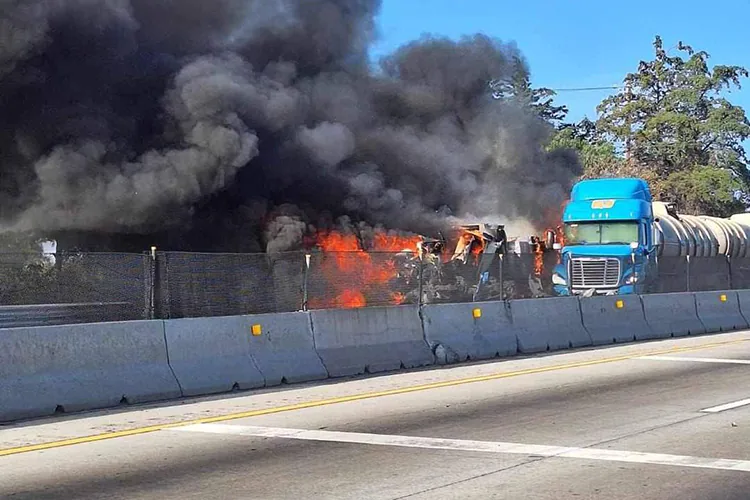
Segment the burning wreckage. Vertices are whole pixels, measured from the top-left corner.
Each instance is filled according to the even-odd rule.
[[[421,236],[389,239],[385,234],[377,233],[373,245],[363,245],[358,237],[352,235],[350,241],[358,247],[347,249],[359,257],[356,271],[352,268],[353,260],[340,254],[331,262],[336,266],[323,274],[331,276],[342,273],[350,275],[345,279],[330,279],[331,284],[347,282],[348,288],[341,290],[336,299],[324,304],[311,304],[312,307],[363,307],[369,304],[368,295],[379,297],[389,296],[391,304],[403,304],[428,303],[461,302],[543,297],[552,295],[552,270],[559,260],[558,244],[561,232],[557,230],[547,230],[543,237],[508,238],[503,225],[481,223],[457,226],[450,237],[446,238],[441,234],[436,238]],[[328,235],[316,246],[323,251],[341,252],[342,235]],[[376,255],[383,252],[392,253],[384,262],[377,259]]]
[[[416,284],[417,288],[404,293],[410,303],[415,301],[421,295],[423,303],[454,302],[485,300],[495,300],[544,297],[552,295],[552,269],[558,258],[555,244],[558,238],[558,231],[546,231],[544,238],[533,236],[526,238],[508,238],[503,225],[482,224],[459,225],[455,245],[449,246],[445,238],[436,239],[424,238],[419,245],[416,253],[406,252],[400,256],[401,264],[396,284],[408,287]]]

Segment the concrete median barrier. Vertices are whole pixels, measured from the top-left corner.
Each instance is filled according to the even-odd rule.
[[[434,357],[423,337],[417,306],[401,306],[399,307],[377,307],[360,309],[332,310],[317,310],[311,312],[314,339],[316,348],[330,376],[336,377],[379,372],[430,365],[434,363]]]
[[[714,292],[694,292],[696,303],[698,316],[705,327],[707,333],[734,331],[748,328],[748,323],[742,315],[740,310],[739,299],[737,292],[731,291],[718,291]]]
[[[581,309],[584,326],[591,336],[593,345],[602,345],[654,338],[656,337],[645,319],[642,303],[638,295],[622,295],[620,296],[607,296],[585,297],[580,298]]]
[[[180,388],[168,364],[163,321],[133,321],[129,322],[5,329],[0,330],[0,421],[6,421],[51,415],[57,412],[71,412],[112,407],[125,403],[140,403],[181,397]]]
[[[750,324],[750,290],[737,290],[740,312],[745,320],[746,323]]]
[[[706,328],[698,316],[695,296],[691,293],[673,293],[667,294],[645,295],[641,297],[646,320],[655,336],[661,338],[675,337],[701,334],[706,332]]]
[[[165,328],[169,361],[185,396],[202,395],[263,387],[265,383],[265,379],[252,357],[250,340],[252,323],[246,316],[179,319],[165,321]]]
[[[520,300],[511,301],[510,305],[512,313],[513,327],[518,339],[518,350],[522,353],[531,353],[589,346],[593,343],[591,337],[584,327],[580,307],[579,299],[575,297],[556,297],[551,298]]]
[[[489,359],[494,357],[515,355],[517,351],[517,341],[505,303],[501,302],[427,305],[422,308],[422,318],[425,335],[428,343],[436,354],[438,364],[465,361],[469,359]]]
[[[253,359],[263,375],[267,386],[326,379],[329,375],[315,349],[309,313],[282,313],[252,316],[246,317],[250,325],[251,339],[251,351]]]

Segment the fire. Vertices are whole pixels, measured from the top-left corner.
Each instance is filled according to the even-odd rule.
[[[544,269],[544,243],[538,239],[535,238],[532,242],[532,247],[534,251],[534,273],[536,277],[540,277]]]
[[[345,290],[336,297],[333,306],[336,308],[360,308],[366,306],[366,300],[363,294],[356,290]]]
[[[318,235],[316,242],[321,249],[326,252],[359,252],[361,251],[359,243],[355,235],[346,235],[336,232],[327,233]]]
[[[471,252],[476,258],[484,252],[485,246],[484,241],[480,240],[473,247]]]
[[[570,200],[566,200],[555,211],[551,213],[548,219],[552,224],[551,227],[554,227],[557,242],[564,246],[565,244],[564,230],[563,229],[562,222],[564,211],[566,207]]]
[[[472,256],[475,264],[478,263],[481,255],[485,250],[486,246],[486,242],[481,232],[477,230],[463,230],[458,239],[458,243],[453,254],[452,259],[459,259],[463,261],[470,255]]]
[[[395,305],[400,305],[404,304],[406,300],[406,296],[400,292],[395,292],[391,295],[392,299],[392,304]]]
[[[391,235],[381,232],[376,232],[374,239],[374,251],[381,252],[391,252],[416,251],[423,238],[417,236],[407,237],[395,235]]]
[[[565,236],[563,228],[560,224],[556,228],[556,237],[557,241],[561,246],[565,246]]]
[[[335,294],[334,298],[329,300],[312,300],[309,305],[314,308],[361,308],[368,305],[368,296],[381,303],[387,301],[392,305],[403,305],[407,298],[401,293],[393,293],[389,288],[390,282],[399,275],[395,260],[389,254],[404,252],[411,252],[415,254],[422,239],[418,236],[406,236],[390,234],[380,230],[374,234],[370,251],[365,251],[358,237],[353,234],[345,234],[335,231],[318,234],[315,240],[316,246],[325,253],[330,254],[320,261],[320,270],[329,288],[334,290]]]
[[[545,239],[544,243],[548,251],[551,244],[558,243],[561,247],[565,247],[565,236],[562,223],[562,219],[565,208],[570,201],[566,200],[559,207],[548,210],[545,215],[545,220],[550,224],[549,228],[545,231]],[[543,258],[539,257],[540,252],[543,253],[544,249],[535,249],[535,272],[538,277],[543,269]],[[560,264],[561,255],[559,253],[557,259]]]

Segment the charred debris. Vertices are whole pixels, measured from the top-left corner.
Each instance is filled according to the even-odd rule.
[[[504,225],[481,223],[454,226],[447,236],[441,233],[436,237],[421,236],[414,248],[405,248],[394,254],[396,273],[390,285],[404,303],[434,303],[479,301],[544,297],[552,295],[551,269],[560,261],[556,243],[563,241],[560,228],[546,230],[542,236],[508,237]],[[360,244],[363,250],[368,251],[366,241],[362,238]],[[321,250],[313,246],[312,251]]]

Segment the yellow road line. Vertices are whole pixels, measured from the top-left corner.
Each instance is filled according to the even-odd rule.
[[[719,347],[750,341],[749,338],[729,341],[718,342],[689,347],[681,347],[622,356],[521,370],[425,384],[375,392],[364,393],[340,397],[231,414],[137,428],[57,441],[0,450],[0,457],[113,439],[150,433],[167,429],[190,425],[221,422],[318,407],[429,390],[433,389],[458,386],[467,384],[563,370],[618,362],[648,356],[669,354],[694,351]]]

